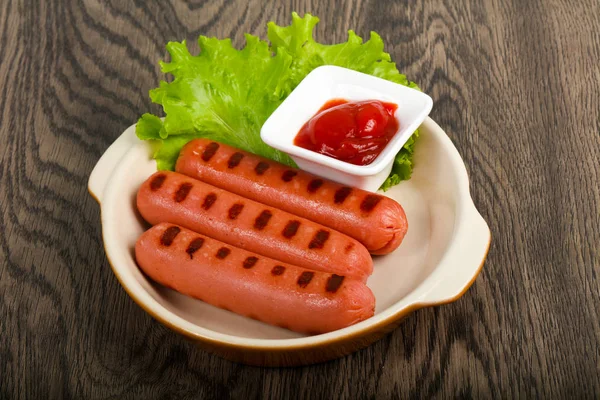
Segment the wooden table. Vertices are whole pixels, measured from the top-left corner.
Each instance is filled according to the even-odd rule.
[[[600,259],[600,8],[596,0],[496,1],[489,0],[372,2],[296,1],[286,4],[237,1],[200,2],[59,0],[42,1],[0,1],[0,111],[0,225],[0,398],[175,398],[526,398],[598,398],[600,394]],[[311,12],[321,18],[316,38],[327,42],[344,40],[349,28],[366,37],[371,29],[381,33],[397,66],[434,98],[433,118],[446,130],[466,162],[475,203],[491,227],[493,240],[486,265],[472,288],[455,304],[415,312],[392,334],[358,353],[321,365],[283,369],[256,368],[231,363],[200,350],[149,317],[125,293],[110,270],[102,246],[98,206],[86,190],[87,179],[94,164],[111,142],[144,111],[161,112],[149,99],[148,92],[163,76],[158,69],[168,40],[193,40],[200,34],[230,37],[242,45],[244,31],[264,36],[269,19],[287,25],[292,11]]]

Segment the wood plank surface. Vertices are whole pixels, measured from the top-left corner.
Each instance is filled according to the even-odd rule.
[[[600,7],[597,0],[511,0],[309,1],[270,2],[229,0],[209,2],[86,0],[23,1],[0,1],[0,249],[0,398],[207,398],[600,398],[600,33]],[[371,29],[380,33],[400,70],[435,99],[432,116],[448,133],[467,164],[474,202],[492,229],[492,244],[486,265],[472,288],[459,301],[447,306],[415,312],[386,338],[348,357],[318,365],[286,369],[247,367],[208,354],[153,320],[127,296],[111,271],[103,251],[98,206],[85,188],[92,167],[111,142],[144,112],[161,113],[147,95],[162,77],[157,61],[166,57],[165,45],[168,40],[195,40],[199,34],[233,38],[236,45],[242,45],[244,31],[265,36],[268,20],[287,25],[292,11],[313,13],[321,18],[316,37],[324,42],[343,41],[349,28],[366,37]]]

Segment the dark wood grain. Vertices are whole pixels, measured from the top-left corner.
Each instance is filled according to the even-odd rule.
[[[597,0],[425,1],[308,1],[272,2],[222,0],[214,2],[57,0],[43,1],[0,1],[0,139],[0,398],[577,398],[600,398],[600,183],[600,15]],[[415,312],[390,335],[366,349],[336,361],[302,368],[275,369],[244,367],[205,353],[150,318],[126,295],[109,268],[102,246],[98,206],[86,191],[87,178],[95,162],[112,141],[144,111],[160,112],[146,94],[162,78],[157,61],[165,57],[164,45],[168,40],[195,39],[199,33],[232,38],[240,46],[245,31],[264,36],[268,20],[286,23],[292,10],[309,11],[322,18],[316,36],[323,41],[341,41],[350,27],[365,37],[371,29],[381,33],[398,67],[435,99],[432,117],[448,132],[467,164],[475,203],[492,229],[493,242],[484,271],[464,297],[449,306]]]

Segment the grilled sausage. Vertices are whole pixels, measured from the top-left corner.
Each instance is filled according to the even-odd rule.
[[[186,144],[180,153],[176,166],[176,171],[232,192],[314,221],[351,236],[360,242],[373,254],[386,254],[396,249],[402,241],[408,229],[408,224],[403,208],[395,201],[387,197],[339,184],[238,149],[206,139],[195,139]]]
[[[137,198],[137,206],[142,216],[150,223],[171,222],[235,246],[266,256],[306,268],[355,277],[364,281],[372,273],[373,263],[368,251],[356,240],[329,228],[308,220],[248,199],[178,173],[170,172],[157,172],[141,185]]]
[[[135,248],[136,260],[143,272],[153,280],[165,286],[218,307],[271,324],[306,333],[323,333],[346,327],[370,317],[374,314],[375,299],[369,288],[360,281],[333,274],[308,270],[284,263],[234,247],[173,224],[163,223],[150,228],[138,240]]]

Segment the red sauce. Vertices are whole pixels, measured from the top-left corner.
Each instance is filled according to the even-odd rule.
[[[295,145],[356,165],[368,165],[376,158],[399,129],[399,125],[394,115],[398,105],[375,100],[352,102],[341,99],[335,99],[327,102],[301,129],[294,140]]]

